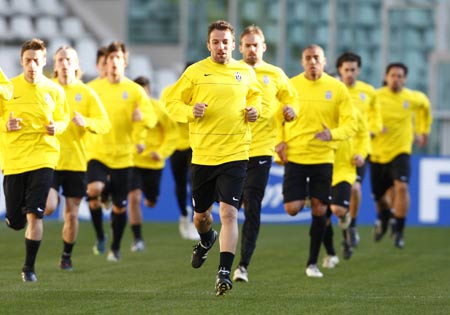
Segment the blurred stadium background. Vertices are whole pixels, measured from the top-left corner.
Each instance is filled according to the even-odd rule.
[[[95,55],[97,48],[114,40],[123,40],[129,45],[131,53],[127,73],[130,79],[143,74],[151,78],[155,97],[167,85],[175,81],[188,61],[197,61],[208,55],[205,44],[207,24],[216,19],[226,19],[235,26],[237,36],[248,24],[257,24],[264,30],[268,47],[265,57],[266,61],[281,66],[290,77],[301,72],[300,57],[302,49],[310,43],[317,43],[325,48],[328,61],[327,72],[335,72],[335,61],[337,56],[345,51],[351,50],[361,55],[363,60],[361,79],[377,87],[381,85],[385,66],[390,62],[401,61],[409,66],[407,86],[425,92],[432,100],[434,121],[429,145],[424,149],[414,151],[419,155],[450,156],[450,11],[450,0],[0,0],[0,65],[10,78],[22,72],[19,62],[20,47],[23,42],[35,36],[44,39],[48,46],[48,61],[47,72],[51,73],[53,52],[62,44],[71,44],[78,50],[85,82],[96,76]],[[443,165],[431,180],[435,185],[435,200],[439,209],[439,197],[450,199],[450,189],[444,184],[450,172]],[[412,193],[430,194],[416,183]],[[423,172],[420,161],[412,168],[416,173]],[[415,203],[412,207],[419,208],[420,197],[413,196]],[[235,51],[234,58],[240,58],[239,52]],[[368,190],[366,196],[370,198]]]

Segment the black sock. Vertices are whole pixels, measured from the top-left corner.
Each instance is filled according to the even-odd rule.
[[[141,225],[142,224],[134,224],[130,226],[132,227],[131,228],[134,238],[135,241],[140,240],[142,240]]]
[[[326,219],[325,215],[323,216],[316,216],[312,215],[312,220],[310,230],[310,243],[309,256],[307,266],[313,264],[313,265],[317,264],[318,258],[326,227]]]
[[[126,213],[126,212],[118,214],[112,211],[111,216],[111,225],[113,237],[112,242],[111,249],[114,250],[119,250],[121,241],[126,225],[127,220]]]
[[[220,252],[220,261],[219,270],[223,270],[230,271],[232,267],[235,255],[233,253],[229,252]]]
[[[102,209],[101,207],[97,208],[93,208],[89,207],[89,208],[91,215],[92,221],[96,234],[98,240],[104,240],[103,220],[103,214]]]
[[[331,222],[330,223],[326,225],[325,234],[324,233],[323,243],[326,249],[327,254],[330,256],[335,256],[336,254],[333,241],[333,230]]]
[[[62,259],[70,259],[74,244],[75,243],[68,243],[64,241],[64,247],[62,255]]]
[[[33,240],[32,240],[25,238],[26,255],[25,259],[25,263],[23,267],[22,271],[32,271],[34,272],[35,261],[36,259],[37,253],[39,249],[41,241]]]
[[[205,246],[208,246],[213,237],[213,230],[211,227],[210,230],[208,232],[204,233],[199,233],[201,239],[201,243]]]
[[[356,227],[356,224],[357,218],[352,218],[350,223],[350,227]]]
[[[397,232],[401,234],[403,234],[405,223],[406,218],[400,218],[396,217],[395,220],[396,218],[396,223],[395,232]]]

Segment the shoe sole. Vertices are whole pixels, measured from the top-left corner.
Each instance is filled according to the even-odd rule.
[[[229,291],[230,291],[232,287],[231,286],[229,283],[223,282],[216,287],[216,296],[220,296],[224,295]]]

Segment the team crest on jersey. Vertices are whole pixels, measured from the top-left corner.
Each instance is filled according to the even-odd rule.
[[[409,102],[408,101],[404,101],[403,106],[403,108],[407,109],[408,107],[409,109]]]
[[[237,81],[241,81],[242,79],[242,74],[241,76],[240,72],[236,72],[235,75],[235,77]]]
[[[266,75],[264,75],[263,78],[263,83],[267,85],[268,83],[269,85],[270,80],[268,76]]]
[[[332,96],[332,92],[330,91],[326,91],[325,96],[325,97],[327,100],[331,100]]]
[[[52,103],[53,101],[51,96],[48,92],[46,95],[45,93],[45,99],[46,103]]]
[[[361,92],[360,94],[360,98],[363,102],[364,101],[366,100],[366,96],[364,92]]]
[[[81,93],[77,93],[75,97],[75,101],[77,102],[81,102],[82,98],[82,97]]]
[[[122,98],[125,100],[127,100],[129,96],[127,91],[124,91],[122,95]]]

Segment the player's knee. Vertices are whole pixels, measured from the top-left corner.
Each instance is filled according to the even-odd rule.
[[[284,208],[286,213],[291,216],[294,216],[298,214],[302,209],[304,205],[304,201],[291,201],[293,202],[288,202],[284,204]]]

